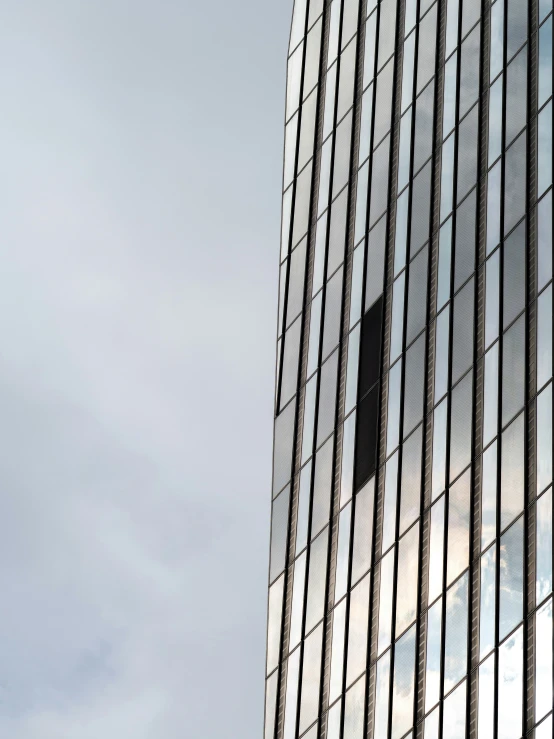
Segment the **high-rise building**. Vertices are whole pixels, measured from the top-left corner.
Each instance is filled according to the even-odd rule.
[[[552,393],[552,0],[295,0],[287,72],[266,686],[265,739],[465,739],[551,739],[553,698]]]

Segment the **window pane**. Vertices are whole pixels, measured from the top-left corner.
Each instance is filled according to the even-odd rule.
[[[525,315],[522,315],[504,335],[503,352],[503,375],[502,398],[502,424],[504,427],[523,406],[525,401],[525,385],[526,369],[525,346]]]
[[[307,602],[306,607],[306,614],[305,633],[308,633],[320,620],[323,616],[325,593],[325,586],[327,570],[328,542],[329,529],[326,529],[313,541],[310,549]]]
[[[373,477],[357,494],[355,500],[355,512],[354,537],[352,559],[352,582],[356,583],[362,575],[366,573],[371,565],[373,524],[374,496],[374,490],[375,482]]]
[[[467,636],[468,614],[468,575],[467,573],[454,584],[448,592],[446,598],[446,629],[444,689],[446,693],[452,689],[467,672]]]
[[[502,537],[500,544],[500,639],[504,638],[523,618],[523,519],[519,519]]]
[[[493,541],[496,536],[496,511],[497,489],[497,443],[495,442],[483,453],[482,480],[482,492],[481,550],[485,548]]]
[[[313,538],[329,523],[333,470],[334,437],[331,437],[318,451],[315,458],[315,468],[313,489],[312,508],[311,538]]]
[[[390,681],[390,650],[381,658],[377,664],[375,707],[374,730],[374,737],[383,737],[387,736],[388,722],[389,691]]]
[[[380,573],[379,623],[378,642],[378,654],[380,654],[391,644],[392,622],[392,601],[393,593],[395,552],[392,550],[381,560]]]
[[[305,641],[303,666],[302,673],[302,683],[300,717],[300,733],[304,732],[316,719],[318,714],[320,680],[323,626],[321,624]]]
[[[504,431],[502,438],[501,500],[501,528],[503,529],[523,510],[524,498],[524,474],[525,466],[524,443],[524,413]]]
[[[418,572],[418,560],[419,526],[415,524],[399,543],[399,556],[397,579],[396,634],[401,634],[414,620],[416,616]]]
[[[552,710],[553,686],[553,646],[552,601],[551,599],[536,613],[536,647],[535,690],[535,720],[538,721]]]
[[[335,581],[335,604],[346,594],[348,574],[350,543],[351,519],[351,512],[352,506],[350,503],[341,511],[339,519],[339,532],[337,552],[337,557]]]
[[[441,640],[442,624],[442,599],[440,599],[428,610],[427,625],[426,673],[425,684],[426,697],[425,700],[425,708],[426,712],[439,702],[440,693]]]
[[[439,401],[446,393],[448,388],[449,346],[450,312],[448,305],[447,308],[440,313],[436,321],[435,367],[435,382],[434,395],[435,403]]]
[[[552,384],[549,384],[537,398],[537,493],[542,492],[552,481],[552,451],[553,447],[552,426]]]
[[[469,470],[451,487],[449,495],[448,535],[447,586],[469,565],[470,506],[471,486],[471,475]]]
[[[431,526],[430,549],[429,580],[429,602],[431,603],[442,593],[443,581],[444,536],[445,516],[445,498],[444,496],[431,507]]]
[[[496,607],[495,603],[496,599],[495,595],[496,589],[496,547],[492,546],[481,558],[481,580],[480,603],[480,659],[482,659],[493,649],[495,642],[495,617]]]
[[[552,540],[552,490],[548,490],[537,502],[536,539],[536,595],[537,603],[541,603],[552,591],[552,557],[553,553],[552,549],[553,545]]]
[[[523,708],[523,633],[521,627],[499,650],[498,703],[504,710],[498,712],[498,739],[512,739],[516,736],[520,736],[522,732]]]
[[[268,619],[267,654],[266,674],[269,674],[278,666],[283,605],[284,574],[269,588]]]
[[[479,739],[486,739],[494,736],[494,687],[495,677],[494,673],[495,661],[495,655],[493,654],[479,667],[478,731],[478,735]]]
[[[348,686],[365,670],[368,644],[368,623],[369,593],[370,577],[367,575],[352,591],[350,597],[347,668],[347,680],[346,685]]]
[[[444,706],[443,728],[444,736],[448,736],[448,739],[465,739],[466,735],[466,692],[467,688],[465,680],[456,690],[445,699]]]
[[[504,244],[504,299],[503,304],[504,308],[503,323],[505,329],[523,309],[525,305],[526,281],[526,253],[525,220],[510,235]]]
[[[294,739],[296,728],[297,705],[298,697],[300,658],[300,651],[299,647],[294,653],[289,656],[287,663],[286,707],[285,712],[284,739]],[[274,739],[273,733],[269,739]]]
[[[343,667],[344,663],[345,631],[346,603],[346,598],[333,610],[333,617],[331,659],[329,694],[329,702],[332,702],[341,695],[342,691]]]
[[[396,643],[394,673],[392,729],[391,739],[400,739],[411,728],[413,721],[415,642],[416,630],[415,626]]]
[[[283,571],[285,566],[287,537],[288,529],[288,520],[290,489],[288,486],[273,502],[272,509],[271,533],[270,574],[270,583]]]

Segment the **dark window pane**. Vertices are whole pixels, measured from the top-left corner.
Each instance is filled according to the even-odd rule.
[[[359,378],[359,397],[363,397],[367,392],[375,383],[380,375],[381,353],[382,329],[382,298],[380,298],[364,316],[362,320],[361,355]]]

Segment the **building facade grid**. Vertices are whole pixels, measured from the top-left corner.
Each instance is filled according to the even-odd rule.
[[[552,600],[553,563],[552,530],[552,0],[295,0],[287,72],[266,677],[265,739],[434,739],[551,737],[554,679]]]

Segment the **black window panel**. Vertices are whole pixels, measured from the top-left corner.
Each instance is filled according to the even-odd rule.
[[[457,211],[456,230],[455,257],[455,291],[468,279],[468,277],[474,272],[475,266],[476,232],[477,232],[476,219],[476,190],[474,190],[459,207]]]
[[[375,386],[358,405],[355,456],[354,488],[356,492],[364,484],[375,471],[377,460],[378,407],[378,386]]]
[[[359,397],[363,397],[368,391],[377,381],[380,374],[381,356],[382,334],[382,317],[383,299],[381,296],[364,316],[362,320],[361,337],[361,354],[359,374]]]

